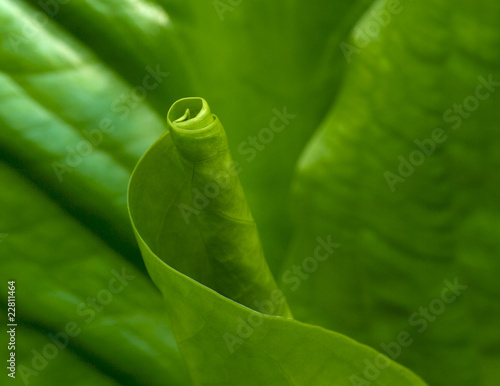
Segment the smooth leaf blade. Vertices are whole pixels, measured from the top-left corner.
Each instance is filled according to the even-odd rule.
[[[129,208],[132,221],[147,268],[153,280],[162,292],[179,346],[188,364],[195,384],[206,385],[253,385],[261,383],[276,385],[352,385],[353,380],[362,377],[368,363],[383,362],[384,370],[377,373],[375,384],[425,385],[416,375],[373,350],[342,335],[284,318],[265,314],[289,315],[278,310],[285,300],[277,295],[274,280],[270,286],[266,270],[258,269],[259,274],[246,276],[244,271],[254,265],[266,264],[262,254],[252,246],[257,242],[254,224],[249,228],[251,218],[240,186],[236,179],[228,183],[227,190],[199,209],[189,224],[182,224],[179,203],[190,202],[202,187],[215,180],[211,174],[224,171],[230,161],[225,134],[217,118],[211,115],[207,105],[201,98],[191,98],[176,102],[169,114],[170,132],[158,140],[141,160],[132,175],[129,187]],[[234,285],[232,279],[253,285],[242,299],[238,287]],[[203,273],[210,273],[209,266],[223,262],[224,268],[216,273],[212,282]],[[268,310],[253,311],[264,303]],[[191,129],[188,117],[194,115]],[[237,250],[233,248],[235,240],[238,244]]]
[[[264,301],[277,286],[265,260],[257,228],[249,209],[238,176],[238,166],[234,164],[229,151],[226,135],[218,118],[212,114],[206,102],[200,98],[186,98],[174,103],[168,114],[170,131],[154,144],[141,160],[132,175],[129,190],[129,205],[132,217],[137,224],[147,224],[140,235],[157,255],[165,256],[172,266],[222,294],[250,307],[255,307],[253,303]],[[284,316],[290,315],[285,302],[274,313]],[[185,256],[198,256],[196,261]]]

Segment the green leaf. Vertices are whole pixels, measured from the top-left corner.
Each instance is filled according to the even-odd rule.
[[[487,327],[498,324],[497,299],[500,287],[486,272],[498,272],[498,230],[499,212],[498,204],[499,180],[495,171],[500,161],[498,154],[500,57],[497,49],[500,39],[497,23],[500,7],[491,0],[485,8],[477,8],[472,0],[457,1],[403,1],[393,13],[394,2],[379,2],[359,23],[350,43],[357,48],[336,103],[302,155],[297,167],[293,204],[297,231],[285,269],[300,262],[313,250],[317,234],[332,234],[344,247],[316,273],[314,278],[303,282],[299,291],[286,291],[291,305],[298,319],[337,330],[378,349],[396,340],[400,331],[409,331],[413,344],[402,348],[396,358],[423,376],[432,385],[478,385],[498,383],[499,333]],[[443,293],[448,294],[446,281],[468,287],[452,297],[453,301],[446,302]],[[376,22],[378,16],[391,21],[382,26]]]
[[[1,244],[0,281],[6,284],[10,280],[16,280],[16,320],[31,324],[45,332],[55,346],[56,355],[44,345],[41,352],[47,364],[43,367],[43,359],[33,359],[36,355],[30,350],[24,352],[25,345],[18,347],[19,357],[16,364],[25,366],[25,378],[19,371],[18,376],[26,379],[27,383],[36,382],[40,374],[47,372],[59,374],[58,362],[51,363],[58,353],[68,350],[76,350],[82,360],[98,367],[100,371],[124,383],[144,383],[152,385],[163,385],[162,378],[168,378],[171,384],[182,385],[187,383],[187,375],[168,323],[162,310],[162,298],[144,274],[96,238],[28,181],[4,164],[0,162],[0,180],[9,188],[0,190],[0,202],[9,203],[0,214],[0,227],[7,235]],[[25,328],[17,327],[17,341],[24,341]],[[67,369],[68,375],[83,365],[76,365]],[[0,300],[6,309],[6,296]]]
[[[255,294],[277,289],[269,274],[282,265],[285,276],[277,276],[278,285],[287,290],[295,317],[346,334],[377,349],[396,340],[400,332],[409,330],[414,341],[395,358],[436,384],[498,384],[500,336],[497,331],[498,309],[493,301],[500,294],[495,274],[498,270],[497,195],[498,113],[496,91],[467,117],[453,114],[454,104],[463,104],[478,86],[478,76],[498,78],[498,7],[491,0],[482,8],[471,1],[378,2],[358,21],[372,1],[277,0],[273,2],[174,0],[4,0],[0,6],[0,159],[7,164],[0,211],[0,255],[3,273],[31,285],[23,288],[23,312],[37,331],[57,333],[74,316],[74,304],[54,299],[50,289],[74,295],[79,302],[96,295],[110,280],[103,270],[129,266],[143,278],[127,287],[152,301],[141,313],[154,315],[150,324],[161,323],[161,337],[151,333],[143,340],[173,344],[169,325],[161,321],[159,299],[141,273],[143,267],[126,210],[126,187],[135,162],[167,128],[163,118],[169,105],[185,95],[203,95],[227,125],[229,148],[239,165],[238,174],[257,223],[269,266],[251,263],[233,268],[234,259],[215,266],[211,263],[195,268],[186,257],[193,246],[175,231],[186,219],[201,218],[188,210],[178,216],[168,235],[181,253],[172,257],[178,270],[230,298],[255,309]],[[123,358],[111,358],[112,345],[128,353],[136,340],[97,333],[97,329],[70,347],[81,363],[75,373],[82,374],[86,360],[107,374],[96,374],[95,381],[139,384],[143,369],[128,368]],[[399,156],[408,157],[435,127],[447,128],[448,139],[409,176],[390,197],[384,172],[398,173]],[[420,334],[408,318],[442,294],[445,278],[453,281],[456,276],[468,289]],[[343,246],[314,272],[298,271],[316,249],[318,237],[329,236]],[[258,249],[257,260],[264,258],[258,243],[247,243],[243,224],[224,236],[234,252],[241,243],[250,262],[251,248]],[[290,206],[289,186],[298,156],[336,98],[331,114],[311,142],[298,167],[294,197]],[[130,310],[127,302],[116,302],[99,315],[105,323]],[[119,331],[136,331],[136,317],[121,319]],[[57,262],[76,256],[67,271],[51,265],[50,253]],[[265,272],[255,289],[249,288],[260,266]],[[132,356],[147,368],[146,354],[141,350]],[[451,121],[444,125],[442,115],[451,107]],[[182,368],[175,348],[172,368]],[[291,207],[298,225],[292,238]],[[288,308],[282,305],[273,312],[289,316]],[[170,370],[155,364],[166,381]],[[37,192],[26,203],[22,190]],[[344,51],[346,42],[358,48],[351,53]],[[62,383],[73,383],[69,368]],[[246,356],[242,355],[234,366],[244,366]],[[42,375],[50,382],[53,366]],[[354,25],[354,40],[346,39]],[[100,258],[114,262],[100,266]],[[460,129],[449,129],[461,119]],[[207,233],[221,228],[205,226]],[[141,305],[127,298],[134,309]],[[282,260],[290,248],[290,261]],[[177,175],[157,177],[175,180]],[[187,380],[181,369],[181,383]]]
[[[255,226],[237,177],[238,169],[234,165],[227,147],[226,134],[220,122],[202,98],[188,98],[176,102],[168,112],[169,131],[152,146],[136,167],[129,184],[129,210],[139,244],[152,279],[162,292],[178,344],[187,362],[194,382],[201,385],[253,385],[261,383],[275,385],[351,385],[369,374],[374,384],[425,385],[417,376],[373,350],[339,334],[292,320],[285,301],[273,280],[265,262]],[[188,215],[184,211],[186,206],[191,206]],[[374,363],[382,364],[383,370],[378,369]]]
[[[6,37],[4,49],[0,51],[0,143],[3,158],[18,166],[71,212],[81,219],[133,261],[138,256],[131,253],[133,236],[128,221],[126,210],[126,188],[129,176],[138,158],[165,129],[164,124],[144,101],[130,100],[132,90],[90,52],[49,20],[44,25],[38,24],[41,15],[23,3],[8,0],[2,3],[0,17],[0,34]],[[145,77],[149,70],[142,69]],[[37,37],[33,39],[26,31]]]
[[[241,167],[234,163],[230,154],[226,135],[218,118],[212,115],[206,102],[200,98],[179,99],[168,112],[168,121],[171,128],[143,157],[132,175],[129,192],[130,211],[135,223],[142,229],[141,238],[156,254],[171,256],[171,264],[194,279],[236,301],[249,307],[255,307],[254,302],[264,302],[277,287],[265,260],[256,225],[249,210],[238,176]],[[290,316],[288,306],[284,303],[271,313],[283,316]],[[197,256],[196,260],[185,256]]]
[[[15,353],[16,365],[16,373],[17,383],[34,386],[59,385],[65,384],[79,386],[84,386],[89,384],[107,386],[117,386],[121,384],[108,377],[90,364],[83,361],[74,353],[70,351],[70,349],[58,350],[54,343],[50,338],[35,330],[25,325],[21,325],[17,327],[17,332],[22,334],[22,339],[17,340]],[[47,354],[54,359],[49,360],[45,359],[44,355]],[[33,367],[32,362],[35,363],[36,369]],[[6,309],[2,309],[2,312],[6,311]],[[11,381],[16,382],[13,378]]]

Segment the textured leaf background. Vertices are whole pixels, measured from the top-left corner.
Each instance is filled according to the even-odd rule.
[[[177,98],[201,95],[224,124],[230,151],[241,168],[240,180],[259,233],[267,263],[295,318],[309,325],[265,315],[269,328],[291,336],[288,345],[301,347],[294,360],[308,359],[320,367],[328,353],[311,354],[312,341],[326,339],[318,326],[331,330],[328,340],[369,345],[415,372],[430,385],[496,385],[500,379],[498,224],[499,84],[500,8],[495,2],[449,1],[301,1],[53,0],[2,0],[0,10],[0,278],[6,290],[0,298],[2,313],[7,314],[7,280],[16,280],[17,376],[11,383],[42,385],[89,384],[165,385],[224,384],[214,378],[202,379],[191,369],[200,347],[180,350],[171,323],[187,318],[198,302],[182,301],[184,294],[172,292],[171,301],[180,319],[175,319],[146,271],[127,213],[127,185],[135,165],[151,145],[168,131],[166,112]],[[248,384],[273,384],[278,366],[270,359],[261,363],[267,374],[240,352],[227,360]],[[220,306],[219,319],[234,312],[245,317],[254,312],[185,276],[181,277]],[[318,237],[329,237],[341,247],[315,269],[303,264],[318,245]],[[290,115],[282,130],[269,141],[262,130],[286,112]],[[392,357],[384,348],[406,331],[413,341]],[[450,303],[440,302],[444,290],[457,281],[466,288]],[[420,146],[428,150],[420,164],[397,170]],[[317,379],[305,372],[295,384],[327,384],[329,378]],[[179,255],[196,266],[196,258],[186,249]],[[210,352],[223,365],[227,352]],[[281,338],[265,343],[283,350]],[[362,377],[365,363],[354,364]],[[383,384],[383,375],[367,382]],[[250,340],[267,339],[256,332]],[[431,309],[426,319],[421,308]],[[165,174],[165,183],[175,179]]]

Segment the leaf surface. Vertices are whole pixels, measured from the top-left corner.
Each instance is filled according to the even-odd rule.
[[[342,332],[378,349],[396,340],[401,331],[407,331],[412,337],[411,345],[393,351],[401,362],[421,374],[430,384],[441,385],[493,384],[500,376],[492,363],[498,363],[499,337],[485,325],[498,325],[498,308],[495,303],[500,289],[485,272],[498,272],[498,231],[498,176],[494,171],[500,160],[498,156],[500,56],[497,49],[500,39],[496,22],[500,15],[497,3],[479,10],[472,1],[455,1],[401,2],[397,13],[391,13],[395,2],[380,2],[361,19],[350,42],[355,48],[343,87],[335,104],[302,155],[297,167],[293,201],[297,230],[285,270],[302,261],[313,248],[318,234],[331,234],[344,247],[295,292],[288,286],[287,295],[297,318]],[[377,16],[390,15],[390,23],[373,32]],[[456,292],[451,296],[446,281],[453,283]]]
[[[168,115],[170,130],[153,145],[140,161],[131,178],[129,189],[129,210],[143,256],[150,275],[162,292],[178,344],[188,364],[194,383],[202,385],[253,385],[262,383],[276,385],[352,385],[353,379],[362,376],[368,362],[381,361],[385,370],[379,372],[374,384],[425,385],[416,375],[373,350],[337,333],[291,320],[285,301],[271,277],[261,250],[256,229],[237,178],[227,145],[225,132],[217,117],[212,115],[205,101],[199,98],[187,98],[174,103]],[[220,184],[219,191],[184,222],[180,208],[185,203],[190,203],[211,184]]]
[[[75,350],[82,362],[67,370],[69,375],[75,369],[88,366],[95,366],[102,372],[122,383],[162,385],[165,377],[174,385],[187,384],[188,378],[169,325],[164,313],[161,297],[145,275],[96,238],[93,234],[64,212],[30,182],[2,163],[0,167],[0,180],[9,188],[0,190],[0,201],[10,203],[0,211],[0,227],[5,233],[0,246],[3,257],[0,261],[0,280],[4,283],[14,279],[16,283],[16,318],[39,329],[57,345],[55,351]],[[52,363],[53,353],[43,345],[42,352],[48,364],[43,367],[30,349],[26,353],[22,344],[17,364],[25,366],[25,375],[29,384],[47,369],[51,373],[59,373],[59,361]],[[24,338],[24,327],[17,327],[17,340],[21,342]],[[50,375],[43,375],[41,379],[50,379]],[[0,301],[6,308],[5,298]]]

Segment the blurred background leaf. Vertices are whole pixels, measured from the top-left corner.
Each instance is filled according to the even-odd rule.
[[[377,4],[358,25],[349,43],[356,48],[341,91],[324,122],[307,147],[298,163],[293,202],[297,231],[284,269],[301,262],[314,249],[317,235],[329,235],[343,247],[295,292],[288,285],[290,306],[297,317],[346,334],[379,349],[396,340],[400,331],[408,331],[413,338],[410,347],[401,347],[396,359],[414,370],[432,385],[493,385],[499,382],[500,332],[490,327],[500,323],[498,301],[500,286],[491,277],[499,273],[499,182],[497,170],[499,165],[500,65],[498,20],[500,16],[500,7],[495,3],[483,9],[475,6],[472,0],[401,2],[397,13],[390,12],[391,2]],[[442,301],[445,280],[468,287],[448,305]],[[385,26],[374,24],[377,17],[393,19]]]

